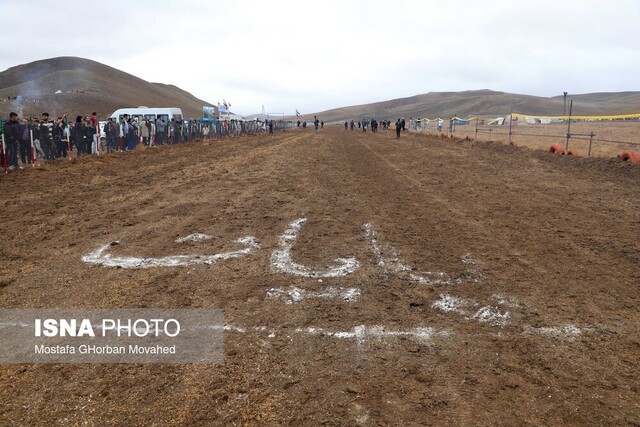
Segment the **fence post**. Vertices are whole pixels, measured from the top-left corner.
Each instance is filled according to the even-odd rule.
[[[491,135],[492,133],[492,129],[490,126],[489,131],[489,141],[492,141]]]
[[[478,130],[479,116],[477,112],[476,117],[476,121],[475,132],[474,139],[477,139]]]
[[[512,134],[512,123],[513,115],[512,117],[513,108],[511,108],[510,117],[509,130],[508,143],[511,144]]]
[[[592,146],[593,138],[595,135],[592,131],[590,134],[589,150],[588,153],[588,157],[591,157],[592,150]]]
[[[570,136],[571,138],[570,130],[571,124],[572,108],[573,104],[573,100],[572,99],[570,103],[569,120],[567,134],[566,142],[565,146],[565,150],[568,150],[569,142]]]

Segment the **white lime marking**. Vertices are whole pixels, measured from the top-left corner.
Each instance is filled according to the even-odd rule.
[[[255,238],[251,236],[246,236],[235,241],[245,246],[243,249],[212,255],[180,255],[151,258],[116,256],[106,253],[109,248],[120,242],[114,242],[106,244],[100,247],[95,251],[87,255],[82,257],[82,262],[94,264],[106,267],[123,268],[137,268],[170,267],[187,266],[203,264],[213,264],[219,261],[224,260],[243,257],[251,254],[260,248]]]
[[[342,277],[354,272],[359,266],[358,262],[354,257],[346,258],[339,258],[335,260],[338,266],[328,268],[324,270],[312,270],[300,264],[293,262],[291,252],[293,246],[302,226],[306,222],[306,218],[300,218],[290,223],[284,234],[280,236],[279,244],[279,248],[272,253],[271,260],[271,265],[273,270],[284,273],[303,277],[322,278],[327,278]]]

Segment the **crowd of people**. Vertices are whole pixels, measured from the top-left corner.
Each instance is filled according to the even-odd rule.
[[[0,121],[0,132],[3,136],[2,155],[0,159],[0,167],[9,170],[21,169],[38,161],[96,154],[103,150],[110,152],[123,152],[136,150],[139,145],[150,148],[160,145],[177,143],[199,139],[215,139],[219,137],[267,132],[272,133],[277,129],[296,126],[306,128],[307,121],[288,122],[269,120],[263,121],[217,120],[191,120],[183,121],[172,119],[168,121],[164,119],[152,120],[146,117],[141,118],[124,115],[119,122],[110,117],[101,127],[96,112],[86,116],[77,115],[74,122],[69,121],[66,115],[53,119],[45,111],[40,118],[19,118],[17,113],[11,112],[6,122]],[[386,131],[392,127],[392,122],[388,120],[364,119],[357,121],[353,120],[344,122],[344,129],[353,131],[356,127],[364,133],[369,129],[375,134],[380,126]],[[398,118],[395,124],[396,137],[400,138],[401,131],[406,131],[405,119]],[[315,132],[324,127],[324,122],[314,116],[314,126]]]
[[[379,122],[375,119],[367,120],[368,119],[358,120],[357,122],[353,120],[344,122],[344,129],[353,131],[356,126],[363,131],[361,132],[367,132],[367,128],[371,130],[371,132],[376,133],[378,130],[379,125],[382,125],[383,130],[386,131],[391,127],[391,121],[387,120],[383,120]],[[404,118],[398,118],[395,124],[396,138],[400,138],[401,131],[406,131],[406,122]]]
[[[0,168],[10,171],[21,169],[38,161],[47,161],[74,156],[98,154],[103,150],[110,152],[123,152],[136,150],[139,145],[149,148],[166,144],[173,144],[200,139],[210,139],[266,132],[272,133],[276,130],[292,127],[294,123],[281,121],[199,120],[151,120],[145,116],[141,118],[124,115],[118,124],[112,117],[101,126],[96,113],[85,116],[78,115],[73,122],[69,121],[66,115],[51,119],[49,113],[42,113],[41,118],[19,118],[17,113],[11,112],[7,121],[0,121],[0,133],[3,139],[0,156]]]

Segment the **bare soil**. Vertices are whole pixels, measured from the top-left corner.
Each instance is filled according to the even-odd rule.
[[[224,361],[216,365],[0,365],[0,425],[620,425],[640,425],[640,167],[616,160],[559,156],[501,144],[445,140],[415,134],[363,133],[331,126],[316,134],[310,130],[189,144],[52,163],[0,177],[2,211],[0,255],[0,306],[6,308],[63,308],[190,307],[223,309],[226,323]],[[238,247],[233,241],[244,235],[256,236],[262,248],[252,255],[207,266],[120,269],[84,264],[80,258],[108,241],[120,240],[112,254],[143,256],[220,252]],[[290,222],[307,217],[292,250],[293,261],[319,270],[335,264],[335,258],[356,257],[360,268],[344,277],[317,279],[296,276],[273,270],[270,257]],[[360,299],[310,298],[295,301],[267,296],[269,289],[294,287],[319,294],[330,288],[360,290]],[[212,240],[184,245],[173,241],[195,232],[208,233]],[[411,275],[432,278],[442,271],[450,281],[416,282]],[[379,254],[366,234],[365,224],[374,230]]]
[[[620,121],[588,121],[572,122],[570,131],[573,136],[570,138],[568,148],[576,156],[588,157],[591,144],[591,156],[595,157],[612,158],[627,150],[640,151],[640,121],[636,120]],[[529,124],[521,122],[516,125],[514,121],[511,131],[511,142],[515,145],[540,150],[547,151],[552,144],[559,143],[564,150],[567,141],[566,136],[569,129],[567,124]],[[493,141],[505,143],[509,142],[509,125],[491,126],[479,126],[476,134],[475,122],[467,125],[456,126],[454,136],[460,138],[472,138],[485,141]],[[434,136],[438,133],[436,127],[438,122],[431,122],[423,128],[422,132]],[[446,132],[447,121],[443,130]]]

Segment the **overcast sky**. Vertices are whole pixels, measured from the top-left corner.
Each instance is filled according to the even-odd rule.
[[[0,0],[0,70],[36,60],[60,56],[76,56],[92,59],[153,82],[174,84],[211,103],[226,99],[239,114],[260,113],[263,104],[267,113],[305,113],[431,92],[486,89],[542,96],[595,92],[640,90],[640,0],[477,1],[339,0],[194,1],[112,1],[96,3],[70,0],[47,1],[33,0],[23,2]]]

